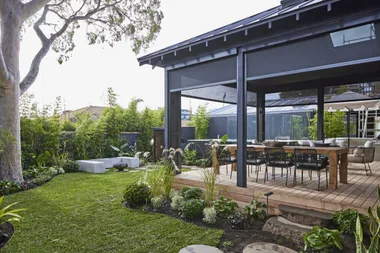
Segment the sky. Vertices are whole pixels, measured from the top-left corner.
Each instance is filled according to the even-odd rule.
[[[34,94],[35,100],[40,106],[53,103],[57,96],[61,96],[64,103],[63,109],[72,110],[91,105],[106,106],[106,92],[108,87],[112,87],[118,97],[118,103],[123,107],[127,107],[131,98],[140,98],[144,100],[140,105],[140,110],[146,106],[153,109],[164,106],[164,70],[158,67],[152,70],[152,66],[146,65],[140,67],[137,61],[138,57],[193,37],[252,15],[280,4],[280,0],[236,0],[232,1],[222,0],[195,0],[191,1],[179,0],[161,0],[162,4],[161,9],[165,15],[162,24],[162,29],[157,39],[146,52],[142,52],[137,56],[132,52],[129,42],[120,42],[112,48],[107,45],[88,45],[85,36],[75,36],[76,47],[70,59],[61,65],[57,61],[58,55],[51,50],[42,62],[39,76],[28,92]],[[40,47],[40,42],[32,29],[28,29],[23,36],[20,55],[20,68],[22,76],[26,74],[33,58]],[[205,104],[206,102],[193,99],[182,98],[182,108],[187,109],[191,106],[195,110],[198,105]],[[208,109],[222,107],[221,103],[208,103]]]

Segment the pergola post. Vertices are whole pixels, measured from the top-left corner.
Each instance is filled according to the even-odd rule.
[[[323,140],[323,142],[325,138],[324,133],[324,88],[323,86],[319,86],[318,89],[318,100],[317,113],[318,117],[317,126],[317,139],[319,140]]]
[[[237,57],[237,148],[237,187],[247,187],[247,178],[246,161],[247,139],[247,93],[246,70],[246,59],[245,55],[243,51],[239,50]]]
[[[257,140],[258,142],[262,142],[265,141],[265,93],[263,92],[257,92],[257,101],[256,112],[256,116],[257,130],[256,128],[257,134]]]
[[[165,69],[165,75],[164,79],[165,85],[165,121],[164,140],[165,148],[167,149],[172,147],[176,149],[181,147],[181,91],[174,92],[170,92],[170,88],[168,75],[168,71]],[[181,158],[179,154],[176,159],[177,168],[181,168]]]

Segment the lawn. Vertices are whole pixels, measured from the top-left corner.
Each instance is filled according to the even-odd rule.
[[[10,195],[5,198],[5,204],[17,201],[21,202],[16,206],[29,209],[23,213],[24,218],[20,224],[16,224],[16,231],[13,237],[3,250],[7,252],[39,252],[131,252],[141,253],[146,252],[177,252],[182,248],[191,244],[198,244],[217,245],[222,234],[222,230],[207,229],[178,220],[164,215],[147,213],[128,209],[121,206],[122,193],[125,186],[137,180],[142,176],[142,172],[134,173],[126,173],[108,172],[104,174],[77,173],[60,175],[50,182],[42,186],[31,190]]]

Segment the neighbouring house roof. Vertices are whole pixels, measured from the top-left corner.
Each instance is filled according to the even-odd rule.
[[[371,99],[371,98],[365,95],[361,94],[351,91],[347,91],[343,93],[335,96],[325,101],[328,102],[340,102],[345,101],[360,100],[364,100]]]

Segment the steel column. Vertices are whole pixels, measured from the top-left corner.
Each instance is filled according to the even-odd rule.
[[[181,148],[181,91],[174,92],[170,92],[170,82],[168,78],[168,72],[169,71],[165,70],[165,79],[164,77],[165,85],[165,126],[164,141],[166,149],[171,148]],[[181,157],[179,154],[176,158],[176,163],[179,169],[181,167]]]
[[[325,138],[324,131],[324,88],[323,86],[319,86],[318,89],[318,102],[317,113],[318,117],[317,126],[317,139],[319,140],[323,140],[323,142]]]
[[[265,141],[265,94],[266,93],[258,91],[260,92],[257,92],[257,101],[256,112],[257,136],[257,140],[258,142],[262,142]]]
[[[247,139],[247,93],[246,70],[246,58],[244,52],[239,49],[237,57],[237,148],[237,187],[247,187],[247,176],[246,161]]]

